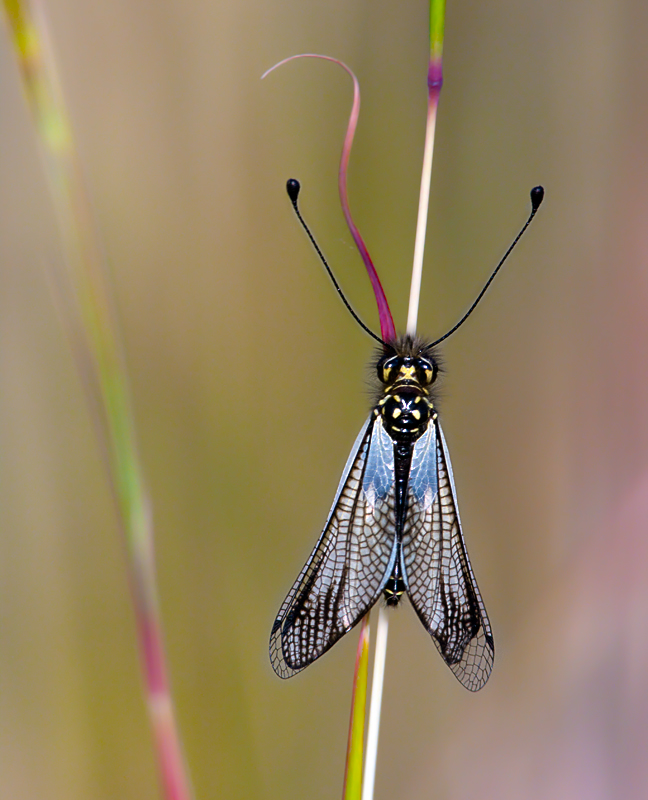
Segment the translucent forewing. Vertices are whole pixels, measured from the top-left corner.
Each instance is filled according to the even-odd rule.
[[[393,444],[384,430],[380,419],[372,415],[359,434],[344,471],[326,525],[311,555],[281,607],[271,633],[270,656],[273,668],[280,677],[287,678],[309,665],[325,652],[357,623],[379,598],[392,571],[396,555],[396,538],[395,533]]]
[[[435,419],[414,446],[408,493],[408,512],[403,535],[403,560],[408,596],[424,626],[433,638],[442,656],[460,682],[471,691],[478,691],[486,682],[491,672],[494,658],[494,643],[486,611],[467,555],[457,508],[455,487],[447,447],[440,427]]]

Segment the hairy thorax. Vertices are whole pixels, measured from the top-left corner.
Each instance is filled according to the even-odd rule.
[[[382,352],[376,364],[377,377],[382,385],[375,413],[381,417],[383,426],[395,444],[411,444],[424,434],[435,415],[431,389],[437,377],[439,366],[432,348],[422,341],[406,336],[393,343],[389,348]]]

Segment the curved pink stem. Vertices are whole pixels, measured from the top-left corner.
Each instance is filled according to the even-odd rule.
[[[353,220],[350,210],[347,187],[347,177],[350,155],[359,115],[360,103],[360,93],[358,80],[352,70],[340,60],[328,56],[315,54],[298,54],[285,59],[279,62],[264,73],[263,78],[278,67],[290,61],[300,58],[315,58],[330,61],[342,67],[352,77],[354,88],[354,97],[348,125],[343,145],[340,163],[338,183],[341,203],[347,224],[362,258],[370,278],[376,299],[378,310],[382,339],[386,342],[393,341],[396,337],[395,327],[389,306],[380,280],[367,248],[361,235]]]

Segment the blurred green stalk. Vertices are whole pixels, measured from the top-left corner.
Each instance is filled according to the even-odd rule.
[[[144,681],[163,790],[167,800],[190,800],[193,796],[183,758],[167,677],[155,576],[152,516],[139,458],[128,386],[105,261],[93,220],[80,164],[47,38],[47,31],[43,14],[37,3],[17,0],[3,0],[25,92],[34,120],[38,139],[63,240],[68,272],[54,275],[56,287],[62,295],[64,319],[95,424],[128,553],[129,578],[135,612]]]

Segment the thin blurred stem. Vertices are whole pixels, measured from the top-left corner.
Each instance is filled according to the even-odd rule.
[[[40,6],[28,0],[3,0],[26,96],[32,114],[65,250],[67,273],[54,276],[63,313],[71,315],[66,325],[101,447],[128,555],[129,580],[135,612],[143,675],[163,791],[167,800],[190,800],[193,796],[183,758],[167,676],[155,576],[152,515],[139,457],[128,386],[104,256],[95,227],[71,128],[59,85],[55,63],[48,45],[46,24]]]
[[[373,800],[378,744],[384,677],[388,631],[388,608],[382,604],[379,609],[376,637],[369,717],[364,775],[363,784],[362,800]]]
[[[407,326],[407,333],[412,335],[416,334],[428,214],[430,186],[438,104],[443,81],[442,57],[443,45],[445,0],[430,0],[430,58],[428,70],[428,108],[418,214]]]
[[[368,659],[370,630],[370,613],[367,613],[362,621],[357,651],[352,694],[352,703],[349,730],[344,785],[344,800],[361,800],[362,780],[363,748],[367,687]]]

